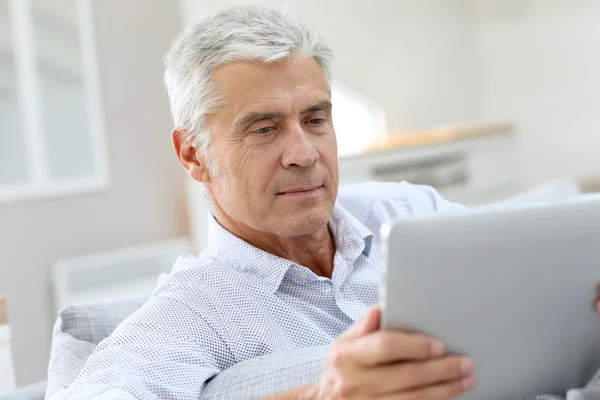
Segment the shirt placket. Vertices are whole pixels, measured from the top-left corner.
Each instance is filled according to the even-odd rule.
[[[348,261],[338,252],[334,258],[334,273],[332,282],[334,291],[336,305],[343,313],[354,321],[355,321],[365,314],[368,309],[355,295],[349,283],[350,279],[351,269]]]

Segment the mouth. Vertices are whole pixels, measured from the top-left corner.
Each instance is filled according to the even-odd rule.
[[[323,185],[312,185],[310,186],[301,186],[288,189],[282,192],[278,193],[278,195],[283,196],[299,196],[308,195],[314,193],[319,190],[322,186]]]

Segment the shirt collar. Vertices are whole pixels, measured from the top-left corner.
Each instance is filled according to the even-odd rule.
[[[342,254],[347,261],[354,263],[358,257],[362,254],[368,257],[370,253],[372,244],[373,234],[369,229],[339,204],[338,202],[333,210],[329,220],[328,226],[333,236],[336,247],[336,251]]]
[[[209,238],[209,249],[213,256],[226,262],[231,266],[248,273],[259,279],[270,292],[276,292],[293,262],[262,250],[248,243],[230,232],[221,226],[214,217],[210,219]],[[362,254],[368,257],[371,250],[373,235],[371,231],[340,205],[336,203],[329,220],[328,226],[333,236],[337,251],[352,264]]]

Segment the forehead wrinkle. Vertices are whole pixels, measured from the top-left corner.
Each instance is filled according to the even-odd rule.
[[[281,104],[275,110],[272,105],[257,106],[255,107],[250,105],[253,103],[263,103],[262,99],[263,100],[271,100],[282,103],[287,100],[280,97],[263,97],[259,99],[254,98],[249,100],[239,107],[235,114],[234,122],[239,119],[240,114],[244,113],[244,109],[251,107],[256,109],[249,111],[251,112],[255,112],[263,114],[286,114],[282,111],[288,107],[281,107]]]
[[[315,100],[316,103],[319,103],[326,100],[332,101],[331,100],[328,92],[323,91],[323,89],[319,88],[314,88],[302,95],[301,96],[298,100],[299,101],[303,100],[307,97],[311,95],[315,92],[319,92],[319,91],[326,95],[326,98],[321,100]]]
[[[255,90],[261,86],[260,84],[256,84],[251,87],[244,90],[240,93],[234,94],[229,100],[230,102],[234,102],[247,94],[252,91]]]

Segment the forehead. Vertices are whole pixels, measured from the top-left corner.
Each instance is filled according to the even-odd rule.
[[[311,57],[303,57],[284,61],[264,64],[260,63],[244,62],[227,64],[216,69],[214,76],[225,101],[224,108],[228,111],[235,114],[245,109],[279,103],[283,106],[293,106],[297,103],[307,103],[329,99],[329,91],[323,74],[317,62]],[[296,104],[302,106],[307,104]]]

